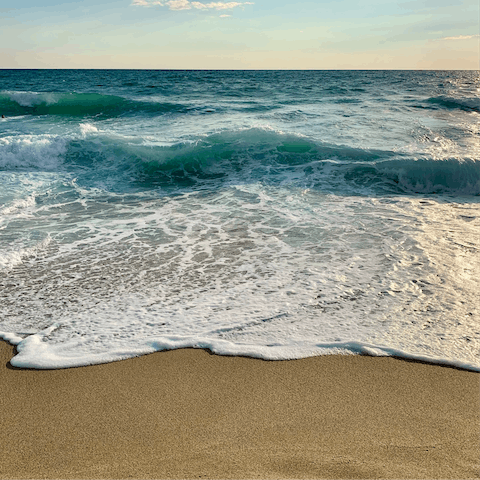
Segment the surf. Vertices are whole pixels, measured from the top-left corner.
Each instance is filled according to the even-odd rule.
[[[417,194],[480,195],[480,162],[472,158],[433,158],[420,151],[417,155],[389,150],[366,149],[318,142],[303,136],[287,134],[263,129],[249,129],[223,132],[169,145],[157,145],[99,131],[92,125],[82,123],[76,136],[59,136],[51,135],[4,137],[0,142],[0,168],[6,171],[25,169],[44,171],[62,170],[75,176],[84,187],[97,186],[108,181],[112,188],[118,190],[159,188],[168,191],[197,188],[213,188],[237,182],[244,183],[260,182],[269,185],[290,184],[297,187],[344,193]]]
[[[147,101],[125,98],[120,96],[91,93],[22,92],[4,92],[0,92],[0,111],[7,116],[29,115],[34,116],[52,115],[57,116],[78,117],[114,118],[123,116],[140,115],[158,115],[183,112],[187,110],[188,106],[173,103],[153,101]]]

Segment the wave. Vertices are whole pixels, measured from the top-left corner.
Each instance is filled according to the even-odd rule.
[[[347,180],[360,185],[377,185],[388,189],[389,184],[392,191],[398,189],[398,193],[433,194],[466,195],[480,195],[480,162],[472,159],[464,159],[450,158],[441,160],[428,158],[413,159],[408,158],[377,162],[373,165],[356,165],[344,175]]]
[[[25,198],[13,201],[10,205],[0,208],[0,220],[4,216],[9,215],[16,214],[22,211],[31,207],[35,206],[36,202],[35,199],[35,195],[31,195]]]
[[[138,338],[128,344],[121,347],[105,344],[102,351],[90,351],[87,342],[69,338],[66,342],[56,344],[45,339],[61,326],[55,323],[37,333],[22,333],[0,331],[0,338],[16,346],[16,355],[10,361],[11,365],[17,368],[42,369],[43,370],[69,368],[114,362],[156,352],[186,348],[202,349],[220,356],[242,356],[272,361],[290,360],[325,355],[366,355],[374,357],[390,357],[436,365],[441,365],[476,372],[480,372],[480,365],[475,362],[456,360],[449,358],[409,352],[410,351],[382,345],[371,344],[359,341],[343,341],[324,343],[273,345],[240,344],[212,337],[175,335],[150,338]]]
[[[438,159],[427,157],[414,158],[406,154],[386,150],[364,149],[340,145],[318,144],[306,138],[258,129],[251,129],[238,132],[225,132],[192,142],[160,147],[150,147],[142,145],[126,145],[124,151],[129,166],[135,165],[137,178],[147,185],[190,187],[221,182],[228,183],[262,182],[268,184],[290,185],[338,192],[345,189],[350,193],[362,193],[429,194],[480,195],[480,162],[469,158],[454,158]]]
[[[59,136],[46,134],[42,135],[31,135],[11,136],[0,138],[0,170],[24,170],[28,169],[52,171],[62,165],[69,145],[69,140]]]
[[[0,145],[0,169],[13,170],[33,168],[38,170],[61,169],[73,173],[82,188],[96,187],[122,191],[160,188],[169,191],[196,188],[215,188],[227,184],[260,182],[270,185],[287,185],[348,194],[425,194],[480,195],[480,161],[468,158],[453,158],[437,159],[424,156],[414,157],[410,154],[385,150],[366,149],[316,142],[304,137],[261,129],[252,129],[240,131],[228,131],[187,142],[164,146],[135,142],[125,137],[107,135],[86,124],[80,124],[81,135],[70,139],[48,136],[3,139]]]
[[[9,248],[0,252],[0,271],[4,272],[13,268],[21,263],[28,258],[35,257],[48,247],[51,242],[51,237],[48,235],[41,240],[31,246],[20,245],[13,245]]]
[[[122,115],[147,114],[157,114],[175,113],[187,111],[188,107],[180,104],[153,102],[129,99],[113,95],[106,95],[94,93],[58,93],[48,92],[44,93],[28,92],[0,92],[0,113],[7,116],[30,115],[48,115],[83,116],[117,117]]]
[[[440,96],[436,97],[432,97],[427,99],[427,104],[445,108],[448,109],[459,109],[465,111],[471,111],[480,112],[480,97],[465,97],[459,98],[447,96]]]

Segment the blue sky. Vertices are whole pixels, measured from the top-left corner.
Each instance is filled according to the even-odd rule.
[[[349,0],[319,1],[254,0],[250,1],[126,0],[43,1],[41,6],[31,0],[0,0],[0,68],[103,68],[284,69],[376,69],[477,69],[479,65],[479,0],[365,1],[361,3]]]

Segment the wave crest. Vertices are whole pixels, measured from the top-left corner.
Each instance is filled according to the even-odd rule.
[[[52,115],[116,117],[123,115],[141,114],[160,114],[180,112],[187,110],[186,106],[178,104],[145,101],[129,99],[117,96],[92,93],[59,93],[47,92],[43,93],[29,92],[0,92],[0,109],[1,113],[8,116],[25,115]]]
[[[480,97],[464,97],[460,98],[448,96],[440,96],[436,97],[432,97],[427,99],[427,104],[434,105],[448,109],[459,109],[465,111],[471,111],[480,112]]]
[[[48,135],[24,135],[16,137],[8,137],[0,138],[0,169],[10,170],[21,169],[28,169],[53,170],[63,163],[63,159],[67,152],[68,140],[58,136]]]
[[[128,138],[109,135],[87,128],[92,137],[85,130],[76,138],[67,138],[45,136],[2,139],[0,143],[0,168],[9,170],[22,168],[40,170],[63,169],[74,174],[82,188],[105,188],[121,191],[160,188],[170,192],[194,188],[217,188],[222,185],[260,182],[270,185],[288,185],[338,193],[359,194],[431,194],[480,195],[480,161],[468,158],[435,159],[424,155],[416,158],[410,153],[366,149],[316,142],[301,136],[260,129],[224,132],[191,141],[165,146],[133,142]]]
[[[404,158],[377,162],[373,165],[356,165],[345,174],[346,179],[357,184],[376,185],[386,191],[390,190],[395,193],[433,194],[470,195],[480,195],[480,164],[477,160],[451,158],[442,160],[427,158],[418,159]]]

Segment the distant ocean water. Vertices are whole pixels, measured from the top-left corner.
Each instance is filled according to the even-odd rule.
[[[359,353],[402,356],[480,371],[480,80],[477,72],[346,71],[198,71],[0,70],[0,167],[0,336],[18,346],[12,365],[36,368],[59,368],[108,362],[161,350],[185,347],[209,348],[215,353],[285,360],[332,353]]]

